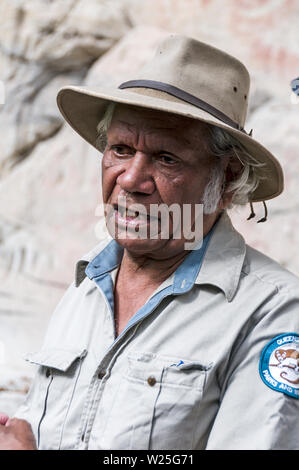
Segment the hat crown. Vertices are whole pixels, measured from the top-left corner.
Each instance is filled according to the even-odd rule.
[[[165,83],[178,88],[206,102],[226,115],[243,127],[244,127],[247,112],[250,77],[246,68],[239,60],[216,48],[191,38],[175,35],[170,35],[159,46],[152,60],[145,65],[134,78],[140,80],[150,80]]]

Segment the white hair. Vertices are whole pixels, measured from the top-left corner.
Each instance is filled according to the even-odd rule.
[[[116,103],[110,102],[108,105],[102,118],[97,126],[97,136],[95,145],[98,150],[103,153],[104,153],[105,149],[107,145],[107,132],[110,126],[115,109],[116,105]]]
[[[223,129],[215,126],[210,126],[210,132],[209,149],[215,158],[215,165],[212,171],[210,180],[206,186],[202,200],[204,207],[204,213],[213,213],[217,208],[220,199],[224,192],[233,192],[232,202],[231,200],[230,208],[236,205],[243,205],[249,202],[251,195],[257,187],[262,177],[259,175],[257,170],[265,165],[256,160],[236,138]],[[225,178],[225,172],[223,162],[225,156],[229,157],[228,167],[232,166],[235,161],[240,161],[242,168],[235,178],[226,185]]]
[[[222,190],[224,183],[224,178],[225,174],[221,160],[216,162],[211,171],[210,178],[208,182],[205,187],[201,202],[203,205],[203,214],[210,214],[214,213],[217,209],[220,200],[222,195]]]
[[[239,141],[225,130],[216,126],[208,125],[210,133],[209,137],[208,146],[210,152],[215,158],[215,163],[211,171],[210,178],[205,188],[202,198],[203,210],[204,214],[210,214],[216,211],[220,200],[225,192],[232,192],[233,196],[230,208],[236,205],[243,205],[249,202],[250,196],[257,187],[261,178],[257,171],[263,164],[257,161],[245,148]],[[97,138],[95,144],[99,151],[103,153],[107,145],[107,132],[110,126],[114,111],[117,103],[110,102],[107,107],[105,112],[97,127]],[[224,161],[227,156],[229,157],[228,167],[232,166],[233,162],[239,161],[242,166],[242,170],[233,180],[226,184],[225,177]]]

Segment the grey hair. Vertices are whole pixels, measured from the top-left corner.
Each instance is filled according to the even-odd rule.
[[[210,152],[215,158],[215,163],[211,171],[210,178],[206,186],[201,200],[203,207],[204,214],[210,214],[216,211],[220,200],[224,192],[233,192],[233,197],[229,209],[236,205],[245,205],[249,200],[251,195],[257,187],[261,178],[257,170],[264,165],[254,158],[236,138],[223,129],[212,125],[208,125],[210,131],[208,146]],[[97,137],[95,145],[99,151],[103,153],[107,145],[107,132],[110,126],[114,111],[117,103],[110,102],[107,107],[104,114],[97,127]],[[225,183],[224,156],[230,159],[228,165],[231,165],[233,161],[239,160],[242,166],[241,172],[226,186]]]
[[[107,145],[107,132],[110,126],[112,119],[114,111],[115,111],[116,103],[112,102],[110,102],[107,107],[102,118],[97,126],[97,136],[95,144],[96,148],[103,154],[105,150]]]
[[[222,191],[224,180],[225,175],[222,163],[220,159],[218,159],[212,168],[209,180],[205,187],[201,202],[203,205],[203,214],[211,214],[215,212],[217,208],[222,195]]]
[[[256,160],[236,138],[223,129],[214,126],[210,126],[210,136],[209,149],[216,158],[214,167],[211,174],[210,180],[206,186],[202,200],[204,207],[204,213],[208,214],[214,212],[217,208],[220,199],[224,191],[234,193],[229,208],[239,205],[243,205],[249,202],[250,196],[257,187],[262,178],[257,171],[265,165]],[[238,160],[242,166],[241,172],[230,182],[225,187],[225,173],[223,165],[223,157],[229,156],[229,161],[228,166],[232,165],[232,162]]]

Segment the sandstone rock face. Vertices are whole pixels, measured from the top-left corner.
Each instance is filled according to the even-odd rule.
[[[247,65],[252,75],[251,93],[246,130],[253,128],[254,136],[280,158],[285,174],[285,190],[282,196],[268,202],[269,220],[263,224],[256,224],[256,220],[263,215],[262,204],[255,205],[257,217],[247,222],[249,207],[231,211],[235,226],[241,231],[248,243],[272,257],[299,275],[297,215],[299,202],[297,190],[299,135],[299,105],[291,95],[289,82],[298,75],[299,65],[298,39],[299,32],[298,23],[299,3],[293,0],[229,0],[224,4],[218,0],[91,0],[47,1],[43,0],[14,1],[2,0],[0,7],[0,79],[4,84],[5,104],[0,104],[0,123],[2,134],[0,141],[0,325],[0,410],[13,413],[24,396],[34,372],[22,359],[23,353],[40,348],[49,316],[73,277],[75,262],[98,242],[96,228],[98,221],[97,207],[101,202],[100,171],[100,155],[64,123],[56,107],[56,93],[64,84],[82,84],[90,86],[118,84],[132,77],[153,53],[158,42],[169,32],[191,35],[235,55]]]
[[[128,31],[129,24],[121,2],[117,0],[66,0],[62,2],[58,0],[51,1],[47,0],[32,0],[11,2],[2,0],[0,12],[3,24],[0,38],[5,54],[21,61],[40,65],[44,68],[49,68],[58,70],[69,71],[87,66],[105,52],[121,37]]]
[[[1,21],[0,37],[3,65],[1,76],[5,83],[6,101],[0,116],[0,126],[5,132],[6,140],[0,144],[0,162],[3,171],[8,169],[30,154],[37,143],[54,135],[63,123],[57,109],[55,100],[58,89],[62,86],[70,83],[77,84],[82,82],[90,65],[104,53],[111,48],[114,43],[128,31],[129,27],[127,18],[119,1],[73,0],[59,1],[35,0],[11,2],[7,0],[2,0],[0,7],[0,15]]]

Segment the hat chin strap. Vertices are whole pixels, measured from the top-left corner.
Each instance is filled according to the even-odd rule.
[[[268,211],[267,208],[265,201],[262,201],[264,206],[264,210],[265,212],[264,217],[263,217],[257,221],[257,223],[264,222],[267,220]],[[251,212],[247,220],[251,220],[250,219],[255,217],[256,214],[255,213],[253,208],[253,204],[252,202],[248,203],[250,204]]]
[[[207,112],[213,116],[231,127],[240,131],[248,135],[244,128],[234,121],[228,116],[219,110],[208,103],[193,95],[181,89],[169,84],[163,82],[148,80],[133,80],[122,83],[118,88],[120,89],[133,88],[147,88],[165,92],[179,99]]]

